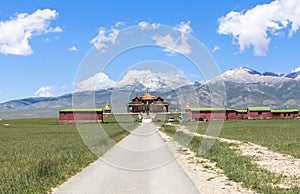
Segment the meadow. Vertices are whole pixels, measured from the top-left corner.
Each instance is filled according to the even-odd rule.
[[[223,123],[223,127],[218,137],[243,141],[250,142],[269,148],[270,150],[291,155],[297,158],[300,158],[300,119],[272,119],[268,120],[228,120]],[[201,134],[205,134],[208,124],[207,122],[199,122],[197,132]]]
[[[286,177],[276,174],[270,172],[257,166],[253,161],[253,157],[241,155],[241,154],[238,150],[237,145],[216,141],[211,148],[203,155],[199,154],[201,142],[204,140],[200,137],[192,137],[182,132],[178,131],[176,126],[172,125],[163,125],[160,130],[174,138],[174,140],[189,148],[199,156],[210,160],[211,162],[215,162],[217,167],[221,168],[229,179],[240,183],[245,187],[259,193],[300,193],[300,188],[292,185],[288,188],[281,188],[277,186],[287,182]],[[277,152],[290,154],[297,158],[300,158],[300,127],[300,120],[252,120],[230,121],[225,121],[221,132],[219,136],[224,138],[252,142],[266,147]],[[201,134],[205,134],[209,122],[199,122],[197,132]],[[196,123],[187,122],[183,124],[188,127]]]
[[[100,124],[112,141],[109,143],[102,143],[107,140],[97,139],[102,146],[98,148],[97,153],[92,152],[83,142],[75,124],[67,124],[59,125],[57,119],[32,119],[4,120],[0,121],[0,151],[1,155],[0,160],[0,193],[47,193],[51,191],[51,188],[58,186],[82,169],[95,160],[102,154],[116,143],[129,134],[128,129],[132,129],[138,126],[138,123],[129,122],[121,124],[127,126],[125,131],[115,120],[115,118],[107,117],[105,119],[106,123],[96,124],[87,124],[88,128],[92,128]]]

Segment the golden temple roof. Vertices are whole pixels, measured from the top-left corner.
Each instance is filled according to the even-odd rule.
[[[151,95],[147,92],[145,95],[140,97],[141,100],[154,100],[155,98],[156,97]]]

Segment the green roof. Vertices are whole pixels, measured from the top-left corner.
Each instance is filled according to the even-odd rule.
[[[154,104],[161,104],[168,105],[170,103],[167,102],[155,101]]]
[[[127,104],[144,104],[141,102],[130,102]]]
[[[101,112],[104,110],[101,108],[72,108],[68,109],[61,110],[58,112]]]
[[[272,113],[291,113],[298,112],[298,110],[296,109],[285,109],[279,110],[281,109],[277,110],[271,110]]]
[[[201,111],[199,112],[204,111],[227,111],[225,110],[230,111],[234,111],[231,109],[220,107],[201,107],[199,108],[191,108],[191,110],[192,112]]]
[[[236,112],[241,113],[246,113],[248,111],[244,109],[240,110],[236,110]]]
[[[259,107],[248,107],[248,109],[250,112],[259,111],[271,111],[270,107],[266,106],[263,106]]]

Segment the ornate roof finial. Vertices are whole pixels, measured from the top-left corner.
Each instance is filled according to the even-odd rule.
[[[108,104],[108,100],[107,99],[106,104],[104,110],[111,110],[110,107],[109,102]]]
[[[186,110],[190,110],[191,108],[190,103],[188,101],[185,108]]]
[[[150,93],[148,91],[148,88],[146,88],[146,93]]]

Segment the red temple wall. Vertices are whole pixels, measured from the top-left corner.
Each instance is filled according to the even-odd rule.
[[[74,112],[76,113],[71,112],[63,113],[65,112],[60,112],[59,115],[59,121],[61,122],[65,122],[84,121],[90,121],[99,122],[103,121],[103,113],[101,112],[96,112],[98,113],[92,112]]]

